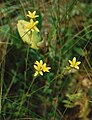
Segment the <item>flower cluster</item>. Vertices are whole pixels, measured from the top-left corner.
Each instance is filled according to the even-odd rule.
[[[36,31],[39,32],[39,30],[36,25],[38,24],[38,21],[34,21],[35,18],[39,17],[39,15],[36,15],[36,11],[32,12],[28,11],[27,17],[28,16],[30,18],[30,22],[27,23],[26,26],[27,29],[32,31]],[[50,72],[48,71],[52,68],[51,67],[47,67],[45,62],[44,64],[42,60],[39,61],[41,62],[36,61],[34,65],[35,71],[34,77],[35,76],[36,76],[40,74],[41,75],[43,75],[44,72]],[[71,70],[72,68],[79,69],[79,65],[82,63],[79,61],[77,63],[76,58],[75,56],[72,60],[73,61],[69,60],[70,65],[66,67],[68,69],[66,70]]]
[[[35,10],[32,14],[29,10],[27,15],[30,19],[30,20],[25,26],[28,30],[35,31],[39,32],[39,30],[36,25],[38,24],[38,21],[34,21],[33,19],[35,19],[35,18],[40,16],[38,15],[36,15],[36,11]]]
[[[42,60],[39,61],[41,62],[36,61],[34,66],[35,70],[35,72],[34,76],[36,77],[38,74],[43,75],[44,72],[50,72],[48,71],[52,68],[51,67],[47,67],[45,62],[44,64]]]

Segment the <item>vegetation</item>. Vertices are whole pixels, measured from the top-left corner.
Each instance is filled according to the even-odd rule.
[[[92,55],[92,4],[91,0],[1,0],[0,5],[0,110],[1,116],[0,120],[92,120],[92,59],[91,61]]]

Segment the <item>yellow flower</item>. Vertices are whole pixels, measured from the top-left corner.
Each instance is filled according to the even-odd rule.
[[[30,23],[29,21],[25,26],[28,30],[34,31],[34,30],[38,32],[39,32],[39,30],[36,26],[38,23],[38,21],[34,22],[33,19],[30,19]]]
[[[29,10],[27,16],[31,18],[32,19],[38,17],[40,15],[36,15],[36,11],[35,10],[32,14]]]
[[[51,69],[51,67],[46,67],[46,63],[44,63],[42,68],[43,70],[43,72],[49,72],[49,69]]]
[[[79,69],[79,66],[78,65],[82,62],[78,61],[77,63],[76,58],[75,56],[72,61],[70,60],[69,59],[70,67],[72,67],[78,69]]]
[[[41,59],[40,62],[36,61],[34,66],[35,70],[35,72],[34,76],[37,76],[38,74],[43,75],[43,72],[49,72],[49,69],[52,69],[50,67],[46,67],[46,63],[43,64],[43,61]]]

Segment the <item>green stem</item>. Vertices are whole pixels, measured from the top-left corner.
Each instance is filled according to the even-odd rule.
[[[28,59],[29,51],[29,47],[28,47],[26,56],[25,61],[25,66],[24,77],[25,83],[27,79],[27,75],[28,65]],[[25,84],[26,86],[26,83]]]
[[[27,91],[22,97],[21,102],[19,107],[18,114],[19,114],[23,104],[25,103],[26,99],[27,96],[34,82],[36,78],[37,77],[33,78],[33,79]]]

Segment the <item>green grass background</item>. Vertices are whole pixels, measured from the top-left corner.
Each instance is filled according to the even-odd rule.
[[[92,0],[1,0],[0,3],[0,89],[0,106],[1,120],[92,120],[92,86],[91,88],[92,82]],[[39,22],[38,27],[40,31],[41,40],[45,41],[44,42],[39,50],[32,49],[26,44],[22,40],[18,33],[17,26],[18,20],[29,20],[26,15],[28,11],[33,11],[36,10],[39,15]],[[45,73],[44,76],[38,76],[34,81],[33,76],[35,71],[33,66],[35,61],[41,59],[45,62],[51,67],[50,73]],[[81,63],[79,71],[73,71],[63,76],[62,75],[66,66],[69,65],[68,60],[73,60],[71,59],[75,56]]]

